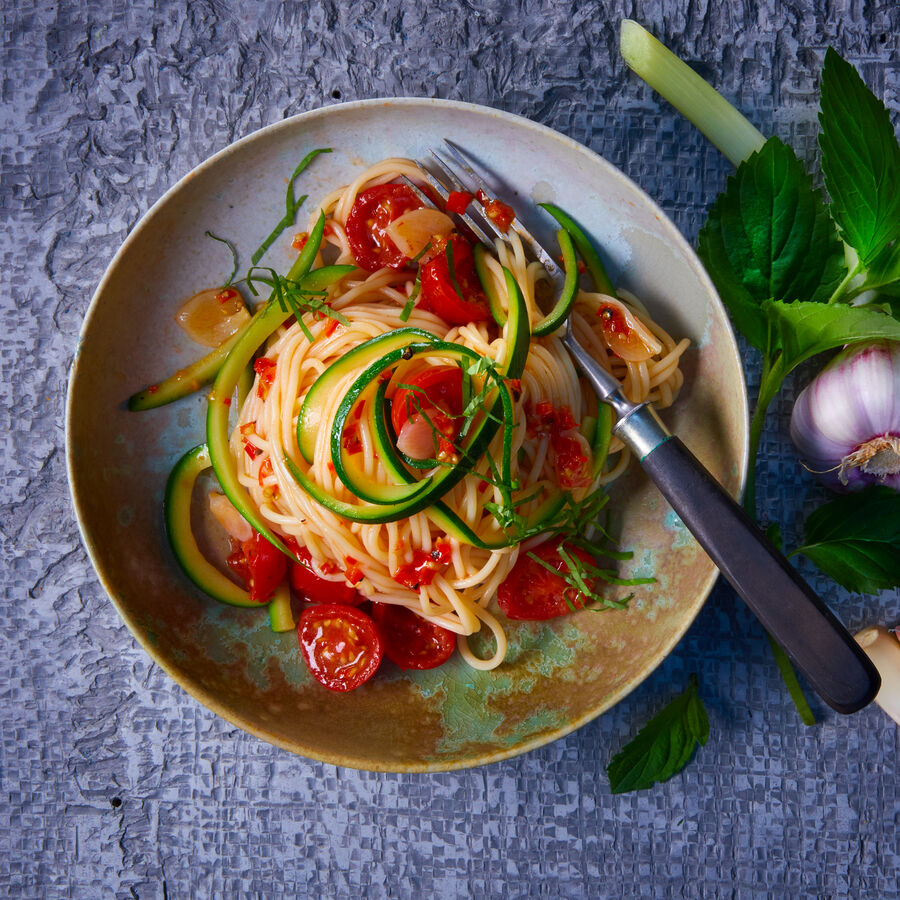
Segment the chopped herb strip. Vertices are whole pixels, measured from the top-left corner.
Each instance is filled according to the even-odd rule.
[[[432,242],[430,241],[425,244],[425,245],[416,255],[411,258],[411,261],[416,262],[420,260],[424,255],[432,246]]]
[[[448,240],[446,247],[446,257],[448,265],[448,277],[455,292],[461,301],[466,302],[465,297],[461,289],[456,276],[455,265],[452,240]]]
[[[277,224],[273,230],[254,253],[251,258],[252,266],[256,265],[272,244],[281,235],[284,230],[293,224],[296,212],[306,200],[308,195],[303,195],[298,199],[294,200],[294,181],[310,164],[319,154],[332,152],[330,148],[320,148],[312,151],[306,155],[296,168],[288,181],[285,202],[285,215]]]
[[[276,302],[282,310],[292,312],[307,339],[312,343],[315,339],[303,319],[304,313],[311,313],[318,316],[324,316],[335,320],[346,327],[350,324],[346,317],[330,307],[324,299],[327,295],[325,291],[311,291],[302,289],[299,283],[278,274],[274,269],[262,267],[252,267],[247,274],[246,282],[253,295],[257,296],[256,282],[264,284],[273,292],[272,302]],[[254,272],[266,272],[269,277],[254,274]]]
[[[227,279],[223,284],[223,288],[230,285],[238,269],[238,254],[232,242],[227,239],[217,236],[208,230],[204,232],[206,236],[216,241],[225,245],[230,251],[232,256],[233,266],[232,270]]]
[[[421,291],[421,275],[418,273],[412,291],[400,314],[400,321],[407,322],[409,318]]]

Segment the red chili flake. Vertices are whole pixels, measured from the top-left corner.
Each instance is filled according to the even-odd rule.
[[[350,584],[355,585],[359,583],[363,579],[364,575],[357,561],[351,557],[345,557],[346,568],[344,573],[346,579]]]
[[[258,480],[260,487],[263,487],[263,483],[265,479],[273,474],[273,469],[271,457],[267,457],[261,464],[258,471]]]
[[[616,334],[626,336],[630,335],[632,329],[629,325],[625,316],[622,311],[609,305],[599,307],[597,314],[603,321],[603,330]]]
[[[334,562],[330,561],[326,561],[321,564],[320,569],[323,574],[328,575],[335,574],[340,571],[338,567]]]
[[[240,426],[240,431],[242,435],[254,434],[256,433],[255,428],[255,420],[244,424]]]
[[[295,235],[291,244],[292,248],[299,252],[303,250],[309,238],[309,234],[306,232],[300,232]]]
[[[401,565],[396,573],[392,577],[399,583],[413,590],[417,590],[420,586],[430,584],[438,570],[449,563],[452,557],[452,548],[448,542],[438,540],[430,551],[416,549],[413,554],[413,559],[411,563]]]
[[[266,357],[261,357],[254,362],[254,370],[258,377],[257,393],[260,399],[265,399],[274,380],[276,372],[277,365],[275,361]]]
[[[243,440],[244,450],[251,460],[253,460],[258,456],[261,451],[257,446],[245,438]]]
[[[478,484],[477,491],[479,493],[484,493],[488,489],[489,485],[488,481],[483,480]]]
[[[228,287],[221,289],[215,298],[222,304],[238,299],[240,295],[235,289]]]
[[[159,385],[150,385],[147,389],[148,394],[153,394],[157,393],[159,389]]]
[[[329,338],[336,330],[340,325],[340,323],[337,319],[328,317],[330,318],[324,329],[324,335]]]
[[[489,198],[483,190],[479,190],[476,195],[484,210],[486,217],[492,221],[502,231],[506,233],[515,217],[515,211],[508,205],[499,200]]]
[[[332,475],[336,475],[336,471],[332,461],[328,461],[327,466]]]
[[[232,400],[230,397],[226,397],[223,401],[224,405],[230,407]]]
[[[463,214],[474,197],[471,193],[464,191],[452,191],[449,195],[446,204],[446,211],[450,213]]]
[[[344,429],[342,440],[342,448],[350,455],[354,455],[362,451],[362,444],[358,429],[353,427]]]

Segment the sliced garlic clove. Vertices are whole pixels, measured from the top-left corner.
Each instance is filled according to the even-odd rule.
[[[856,640],[870,658],[881,675],[882,683],[879,691],[874,700],[893,719],[900,725],[900,642],[896,635],[883,626],[875,626],[862,630],[854,636]]]
[[[179,309],[175,316],[176,320],[191,340],[208,347],[218,347],[245,325],[251,318],[239,291],[233,288],[214,288],[199,292],[188,299]]]
[[[454,230],[455,226],[451,218],[441,211],[430,208],[417,208],[404,213],[390,223],[385,230],[386,234],[396,246],[399,251],[410,258],[416,257],[425,247],[434,236],[445,236]]]

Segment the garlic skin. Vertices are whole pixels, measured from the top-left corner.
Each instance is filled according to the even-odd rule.
[[[790,427],[791,436],[807,468],[827,486],[837,491],[855,491],[874,484],[886,485],[900,492],[900,342],[879,341],[848,346],[800,394],[793,409]]]

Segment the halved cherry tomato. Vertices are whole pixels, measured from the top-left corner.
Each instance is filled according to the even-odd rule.
[[[423,207],[422,203],[408,186],[403,184],[386,184],[366,189],[358,194],[347,219],[346,226],[347,237],[357,265],[369,271],[375,271],[384,267],[402,269],[410,263],[410,259],[398,249],[385,232],[388,225],[406,211]]]
[[[227,560],[228,567],[243,579],[249,592],[251,601],[265,603],[271,600],[275,590],[284,578],[287,571],[287,558],[264,537],[257,532],[250,539],[241,543],[232,540],[233,551]]]
[[[538,621],[553,618],[584,606],[586,596],[565,582],[562,576],[549,571],[523,551],[512,570],[498,589],[497,598],[498,604],[509,619]],[[558,553],[559,541],[545,543],[531,552],[554,568],[558,572],[565,574],[569,571],[568,565]],[[579,548],[566,545],[566,551],[586,563],[594,563],[589,554]]]
[[[470,244],[462,236],[454,236],[449,243],[452,248],[455,278],[462,295],[458,294],[450,277],[448,260],[446,252],[438,254],[421,267],[421,292],[420,307],[435,313],[451,325],[459,325],[489,319],[491,315],[475,269],[473,252]]]
[[[301,614],[298,625],[298,639],[303,657],[312,674],[323,686],[333,691],[347,691],[355,689],[372,677],[380,664],[383,652],[382,642],[373,620],[361,610],[336,604],[310,606]]]
[[[392,400],[391,413],[391,420],[395,433],[398,435],[404,424],[420,411],[435,408],[453,418],[459,417],[462,412],[462,370],[456,366],[433,366],[417,372],[402,381],[411,386],[398,388]]]
[[[423,618],[404,606],[375,602],[372,609],[372,616],[379,628],[383,643],[384,655],[402,669],[413,669],[422,670],[435,668],[448,661],[456,646],[456,637],[454,633]]]
[[[289,575],[293,591],[311,604],[332,604],[350,606],[359,606],[365,599],[358,591],[346,584],[321,578],[311,568],[311,555],[306,547],[291,547],[298,561],[291,563]]]
[[[551,442],[559,487],[566,490],[589,487],[593,480],[591,450],[586,439],[576,429],[552,436]]]

